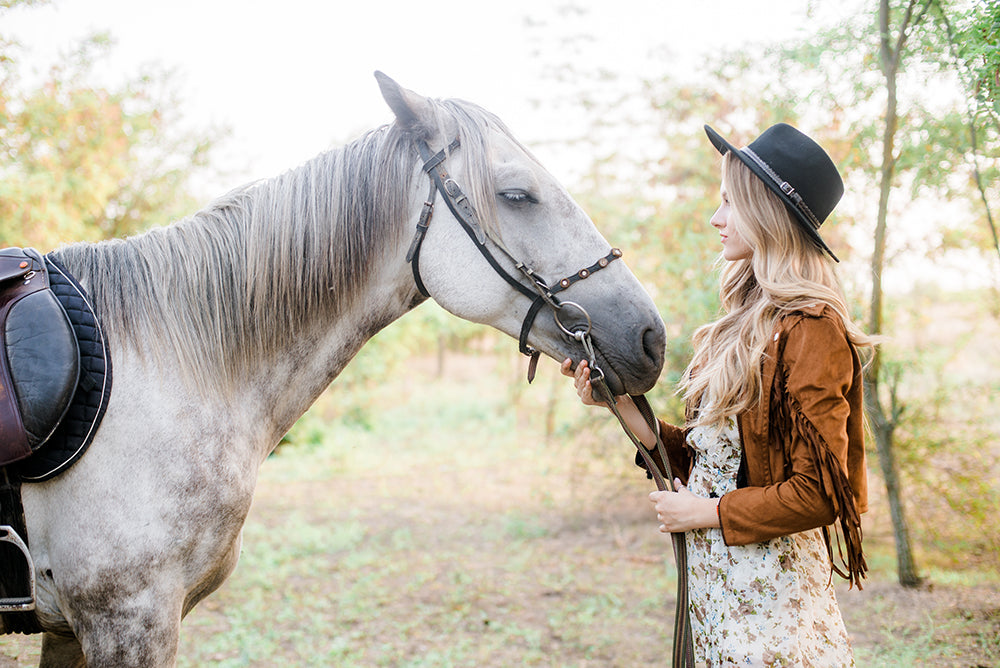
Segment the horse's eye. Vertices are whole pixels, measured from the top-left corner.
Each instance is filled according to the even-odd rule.
[[[526,191],[515,189],[502,191],[497,195],[510,204],[516,205],[535,204],[539,201]]]

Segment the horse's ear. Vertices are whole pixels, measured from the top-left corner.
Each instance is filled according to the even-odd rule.
[[[430,124],[431,106],[427,99],[401,86],[391,78],[380,71],[375,71],[375,76],[384,99],[395,115],[398,123],[402,128],[411,131],[425,131]]]

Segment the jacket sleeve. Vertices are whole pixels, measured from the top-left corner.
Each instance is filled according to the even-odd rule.
[[[848,442],[847,426],[850,408],[847,396],[854,379],[854,355],[842,329],[829,317],[804,317],[786,333],[771,394],[768,441],[763,447],[784,449],[785,474],[776,476],[781,482],[759,487],[747,487],[725,494],[720,501],[720,518],[725,542],[730,545],[742,545],[832,524],[848,503],[853,511],[853,499],[846,473]]]
[[[679,478],[685,486],[688,480],[692,463],[692,459],[690,451],[686,444],[686,432],[681,428],[658,419],[659,435],[666,451],[671,470],[672,477]],[[656,446],[647,452],[661,472],[665,471],[662,458]],[[635,460],[636,465],[646,470],[643,458],[637,452]],[[647,471],[647,477],[651,479],[652,475]]]

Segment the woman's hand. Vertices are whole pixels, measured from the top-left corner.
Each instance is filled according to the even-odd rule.
[[[591,371],[586,360],[581,360],[575,371],[572,368],[572,359],[566,358],[560,368],[562,374],[568,377],[574,378],[574,385],[577,393],[584,405],[609,407],[605,402],[596,400],[593,395],[593,390],[590,378]]]
[[[680,479],[674,479],[675,491],[660,491],[652,492],[649,497],[657,513],[657,518],[660,522],[659,531],[663,533],[685,532],[692,529],[705,528],[717,528],[721,526],[718,513],[719,498],[707,498],[696,496],[680,483]]]
[[[637,438],[649,449],[655,448],[656,440],[656,434],[645,421],[632,399],[628,394],[615,397],[615,404],[617,409],[628,427]],[[591,372],[587,360],[581,360],[575,371],[571,370],[573,360],[566,358],[560,368],[563,375],[574,378],[574,386],[583,404],[590,406],[601,406],[611,409],[605,402],[598,400],[594,397],[590,376]]]

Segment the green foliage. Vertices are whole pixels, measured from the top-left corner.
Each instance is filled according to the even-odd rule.
[[[992,246],[1000,256],[1000,237],[991,204],[1000,198],[1000,149],[1000,101],[997,97],[997,90],[1000,86],[1000,7],[992,0],[971,2],[966,11],[952,13],[940,7],[935,21],[948,39],[947,50],[951,57],[951,66],[961,82],[967,96],[965,121],[968,129],[965,134],[971,145],[965,159],[971,169],[974,186],[979,192],[982,205],[977,227],[985,231],[980,236],[987,240],[978,242],[981,247]]]
[[[895,199],[930,206],[941,200],[963,201],[972,214],[948,220],[946,234],[925,241],[931,256],[954,247],[989,249],[994,243],[983,211],[982,200],[996,201],[1000,152],[998,126],[980,113],[974,114],[977,146],[973,152],[965,97],[959,84],[989,76],[991,64],[996,75],[995,48],[987,44],[997,36],[989,31],[998,19],[997,3],[977,2],[965,13],[955,7],[963,5],[934,0],[926,3],[890,2],[890,26],[898,26],[907,6],[913,5],[914,15],[923,18],[911,26],[899,57],[898,121],[891,161]],[[882,167],[882,148],[886,86],[880,68],[877,15],[871,11],[799,43],[771,52],[761,70],[777,72],[772,91],[806,109],[816,135],[846,173],[849,182],[868,184],[874,196]],[[981,194],[974,179],[974,168],[978,166],[988,192]],[[969,97],[986,90],[981,84],[966,84]],[[962,43],[960,59],[952,55],[952,44]],[[900,233],[890,225],[889,237]],[[962,74],[971,69],[977,73],[971,77]],[[963,43],[974,32],[978,37]]]
[[[997,483],[997,474],[1000,470],[1000,457],[994,448],[1000,384],[994,382],[981,385],[942,383],[931,396],[920,396],[908,405],[908,416],[897,436],[901,468],[913,483],[909,496],[913,506],[922,510],[914,516],[918,528],[926,538],[927,554],[950,566],[969,566],[975,563],[996,563],[1000,558],[1000,529],[994,521],[995,512],[1000,505],[1000,487]],[[956,414],[956,405],[963,409]]]
[[[1000,117],[1000,8],[994,0],[976,0],[967,4],[967,10],[955,12],[939,6],[938,20],[946,24],[945,29],[950,32],[958,67],[967,71],[966,85],[979,106],[987,113],[991,114],[994,124]]]
[[[65,241],[96,240],[128,235],[154,225],[167,223],[194,209],[194,203],[185,193],[191,176],[204,169],[219,132],[179,132],[178,104],[171,96],[171,75],[155,70],[140,74],[117,89],[93,85],[94,67],[112,46],[109,36],[98,34],[85,41],[47,72],[39,86],[24,89],[20,60],[23,50],[18,44],[0,38],[0,245],[30,245],[45,251]]]
[[[913,510],[914,527],[921,540],[924,561],[949,567],[973,567],[1000,562],[1000,528],[992,518],[1000,504],[1000,455],[995,437],[1000,431],[1000,380],[988,370],[995,369],[1000,357],[982,342],[995,340],[999,330],[996,321],[985,313],[990,304],[980,304],[981,294],[949,295],[950,303],[945,303],[939,290],[920,285],[891,318],[897,334],[887,348],[890,361],[882,367],[886,383],[898,397],[896,402],[902,411],[895,439],[901,476],[907,481],[906,501]]]

